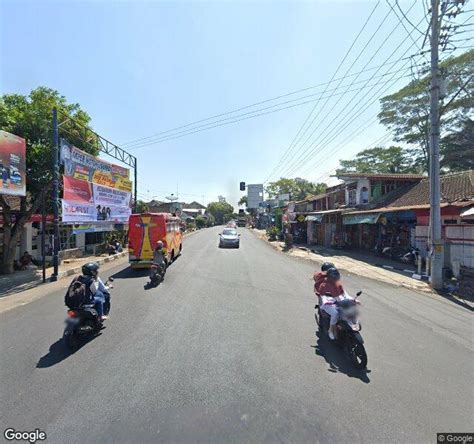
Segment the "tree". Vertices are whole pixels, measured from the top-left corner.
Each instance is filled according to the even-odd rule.
[[[371,149],[367,149],[357,153],[355,159],[349,160],[340,160],[340,167],[337,171],[337,174],[344,173],[354,173],[352,172],[362,173],[416,173],[416,168],[413,163],[413,159],[409,155],[406,149],[396,146],[392,146],[388,148],[376,147]]]
[[[415,164],[420,171],[428,171],[429,121],[430,83],[431,77],[428,75],[411,82],[397,92],[381,99],[382,109],[378,116],[381,123],[393,132],[395,141],[408,144]],[[446,81],[447,94],[440,109],[440,119],[441,125],[444,130],[450,131],[459,126],[460,121],[474,112],[474,82],[471,78],[474,74],[474,49],[455,57],[450,57],[440,64],[440,70]]]
[[[234,210],[233,206],[226,202],[211,202],[207,207],[207,213],[211,214],[215,219],[216,224],[223,224],[226,220],[226,218],[231,216]]]
[[[43,200],[51,189],[52,177],[52,109],[56,107],[83,125],[89,128],[90,116],[80,108],[79,104],[70,104],[57,91],[44,87],[39,87],[26,96],[16,94],[4,95],[0,97],[0,128],[6,131],[26,139],[26,176],[27,196],[16,198],[10,196],[0,195],[0,203],[3,213],[3,228],[4,232],[0,268],[0,274],[12,274],[16,247],[24,228],[31,215],[37,212]],[[81,149],[94,155],[98,152],[97,148],[90,145],[85,141],[84,130],[68,122],[64,122],[61,129],[67,132],[68,141]],[[47,200],[47,205],[51,206],[51,201]]]
[[[441,163],[442,168],[449,171],[459,171],[471,169],[474,169],[474,120],[467,118],[462,122],[461,128],[457,131],[452,132],[441,139],[440,151],[442,156]]]
[[[145,201],[141,200],[137,200],[136,210],[134,210],[134,213],[146,213],[150,211],[149,208],[149,206]]]
[[[213,215],[211,214],[207,214],[207,227],[211,227],[214,226],[215,222],[215,219]]]
[[[285,178],[281,178],[277,181],[271,182],[267,185],[266,190],[270,198],[273,199],[277,198],[281,194],[285,194],[289,193],[292,200],[300,200],[304,199],[309,195],[317,195],[325,192],[327,185],[323,183],[313,183],[304,179],[299,178],[293,179]]]
[[[206,219],[202,216],[197,216],[195,219],[195,223],[197,228],[200,229],[204,228],[206,225]]]
[[[241,206],[247,205],[248,200],[247,196],[242,196],[238,202],[238,205]]]

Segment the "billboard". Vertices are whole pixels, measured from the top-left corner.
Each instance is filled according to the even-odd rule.
[[[252,209],[259,208],[260,205],[263,201],[263,184],[248,184],[247,187],[247,208]]]
[[[4,194],[22,196],[26,196],[26,144],[24,139],[4,131],[0,130],[0,172],[2,180],[0,190],[0,194]]]
[[[129,177],[129,169],[113,164],[93,156],[80,150],[63,139],[61,141],[61,160],[64,165],[64,171],[66,176],[124,191],[132,192],[132,183]]]
[[[131,213],[130,205],[131,201],[131,183],[128,169],[103,161],[92,156],[63,141],[61,145],[61,155],[64,165],[62,211],[62,222],[67,223],[126,223]]]

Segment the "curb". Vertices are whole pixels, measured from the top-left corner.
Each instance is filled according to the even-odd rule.
[[[100,265],[114,261],[127,255],[128,255],[128,251],[124,251],[120,253],[119,253],[99,259],[93,262],[99,263],[98,264]],[[82,265],[79,265],[75,267],[67,270],[58,272],[57,280],[76,274],[80,272],[82,268]]]
[[[401,287],[409,289],[414,291],[426,293],[433,293],[430,288],[422,288],[419,286],[406,283],[398,282],[395,283],[384,279],[367,276],[367,278],[390,285],[397,287]],[[266,238],[258,236],[258,233],[253,232],[257,238],[261,240],[278,252],[287,253],[287,252],[282,251],[282,242],[273,243],[268,241]],[[427,277],[423,275],[418,278],[415,276],[420,276],[415,273],[413,277],[414,280],[428,282]],[[314,251],[306,247],[298,246],[293,248],[311,253]],[[316,259],[309,257],[305,259],[313,262],[318,262]],[[346,271],[351,272],[349,268],[339,267]],[[371,266],[386,268],[382,265],[378,264],[379,265],[373,265]],[[395,267],[387,266],[392,268],[395,269]],[[411,270],[410,273],[414,273]],[[400,270],[404,271],[403,269]]]

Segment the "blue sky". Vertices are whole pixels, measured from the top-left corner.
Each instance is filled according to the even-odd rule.
[[[37,1],[1,0],[1,93],[26,93],[42,84],[58,90],[70,101],[79,103],[91,116],[94,129],[108,139],[118,144],[145,137],[194,121],[329,80],[376,3],[347,1],[282,2],[270,1],[251,2],[231,1],[214,2],[154,1]],[[181,199],[214,201],[220,193],[234,204],[239,197],[238,183],[242,180],[252,184],[264,181],[278,162],[313,107],[313,103],[133,150],[139,161],[139,196],[161,198],[175,190],[178,182]],[[369,123],[379,110],[376,102],[357,118],[347,117],[352,125],[346,129],[337,123],[354,104],[361,103],[374,89],[368,89],[353,97],[355,93],[332,97],[323,109],[324,99],[318,105],[321,109],[315,125],[319,123],[320,145],[317,151],[290,175],[325,180],[341,158],[348,158],[385,134],[384,129],[375,123],[355,138],[351,134]],[[361,70],[391,30],[397,28],[368,66],[380,65],[402,41],[406,42],[391,59],[395,73],[403,64],[399,56],[412,44],[393,12],[386,20],[375,38],[350,72]],[[390,8],[382,0],[339,74],[343,75]],[[290,156],[275,173],[275,177],[290,171],[298,157]],[[421,0],[409,12],[410,19],[417,23],[424,13]],[[414,1],[400,1],[401,7],[407,11]],[[360,75],[358,81],[369,78],[376,70]],[[333,141],[324,136],[342,131]],[[394,91],[406,81],[402,79],[389,90]],[[297,145],[294,153],[305,153]],[[322,92],[324,87],[306,92]],[[427,29],[424,21],[419,28]],[[385,67],[378,75],[390,70]]]

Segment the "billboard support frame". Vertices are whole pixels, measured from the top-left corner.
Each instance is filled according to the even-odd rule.
[[[66,134],[71,134],[62,126],[67,122],[72,123],[75,127],[84,132],[84,138],[87,143],[97,148],[101,152],[133,168],[134,172],[134,209],[136,212],[137,206],[137,158],[131,154],[114,144],[86,126],[78,122],[59,109],[55,107],[52,112],[53,140],[53,152],[52,156],[53,170],[53,206],[54,222],[53,257],[53,273],[50,280],[55,282],[58,278],[59,254],[59,130],[61,127]],[[62,117],[62,121],[58,123],[58,115]]]

